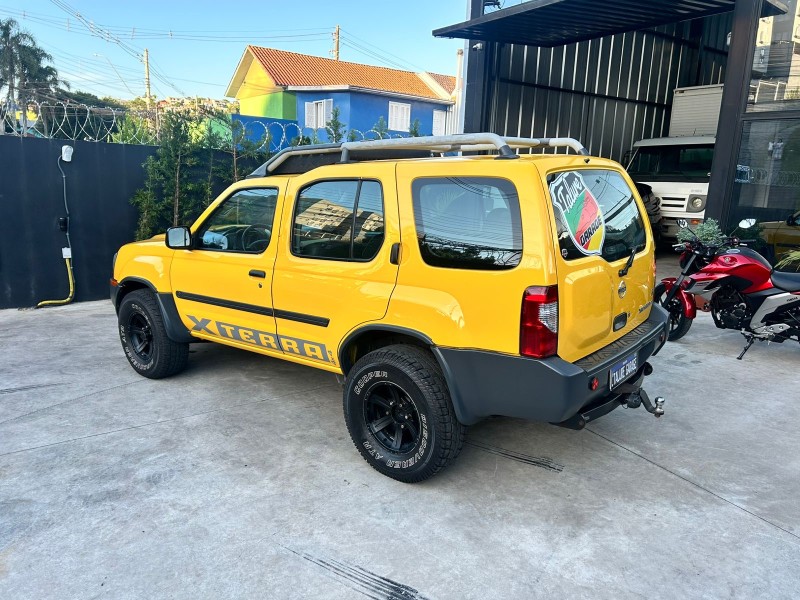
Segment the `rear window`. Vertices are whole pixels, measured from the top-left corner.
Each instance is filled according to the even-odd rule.
[[[417,236],[422,259],[428,264],[437,267],[484,270],[499,270],[513,268],[519,264],[522,252],[522,235],[518,194],[514,184],[505,179],[485,177],[447,177],[443,178],[423,178],[415,180],[412,185],[413,204]]]
[[[560,250],[563,257],[569,260],[595,255],[600,256],[609,262],[629,257],[634,248],[643,249],[646,238],[644,223],[631,190],[621,175],[614,171],[595,169],[584,169],[562,172],[550,177],[549,189],[555,213]]]

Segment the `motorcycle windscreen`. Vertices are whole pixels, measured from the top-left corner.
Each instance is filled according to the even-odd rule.
[[[559,283],[559,333],[558,354],[567,361],[574,361],[600,349],[629,332],[649,317],[654,282],[653,263],[653,244],[644,208],[628,177],[614,170],[585,168],[553,173],[548,178],[558,239],[557,267]],[[621,275],[632,256],[630,268]]]

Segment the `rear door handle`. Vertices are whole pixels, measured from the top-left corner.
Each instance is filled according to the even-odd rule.
[[[249,271],[249,276],[254,277],[261,278],[265,278],[266,276],[266,272],[262,270],[257,270],[253,269]]]
[[[391,248],[390,255],[390,263],[395,265],[399,265],[401,245],[400,243],[394,243]]]

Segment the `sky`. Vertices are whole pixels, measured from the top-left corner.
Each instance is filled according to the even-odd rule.
[[[0,19],[12,18],[36,38],[37,43],[53,56],[52,64],[74,89],[122,99],[144,96],[144,69],[140,57],[146,47],[149,51],[152,93],[158,97],[179,96],[222,98],[247,43],[330,58],[335,25],[341,26],[340,60],[415,71],[428,71],[456,75],[456,52],[465,42],[432,37],[432,30],[466,20],[468,0],[326,0],[253,1],[155,0],[0,0]]]

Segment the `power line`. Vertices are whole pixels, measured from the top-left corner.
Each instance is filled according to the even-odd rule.
[[[408,70],[402,65],[384,57],[375,52],[372,51],[351,41],[350,38],[343,37],[341,41],[342,45],[368,56],[389,67],[394,69],[406,71]]]
[[[98,37],[99,32],[101,37],[109,41],[112,36],[120,40],[124,37],[133,40],[177,40],[240,43],[246,43],[258,40],[264,41],[295,42],[321,41],[328,38],[330,28],[279,29],[268,32],[262,30],[164,30],[124,26],[101,25],[90,21],[88,26],[80,14],[65,3],[52,2],[76,19],[76,25],[81,24],[87,27],[88,33],[78,31],[70,25],[70,21],[47,15],[5,7],[0,7],[2,11],[15,16],[24,21],[29,21],[69,32]],[[220,35],[225,32],[232,35]]]
[[[106,56],[106,59],[120,80],[131,95],[136,96],[136,95],[131,89],[114,66],[108,58]]]
[[[73,16],[90,32],[97,37],[113,42],[125,52],[140,62],[144,60],[137,47],[129,44],[107,30],[96,25],[62,0],[51,0],[51,3],[65,12]],[[151,69],[153,77],[173,89],[182,96],[187,95],[183,91],[157,70]]]
[[[361,44],[369,46],[382,55],[396,59],[405,65],[410,66],[419,71],[427,71],[419,66],[409,62],[401,57],[385,50],[355,35],[349,31],[342,30],[352,41],[356,40]]]

